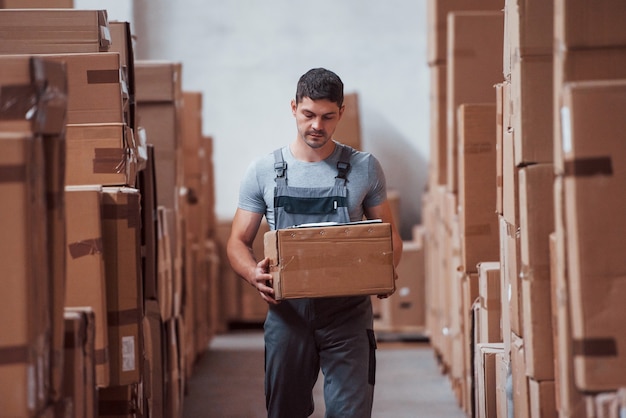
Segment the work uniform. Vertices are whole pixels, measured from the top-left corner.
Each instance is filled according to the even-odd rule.
[[[326,417],[362,418],[371,416],[375,375],[375,342],[371,301],[369,296],[310,298],[283,300],[277,305],[271,305],[264,325],[265,334],[266,402],[269,418],[297,418],[309,416],[314,410],[312,391],[321,369],[324,376],[324,397],[326,405]],[[275,184],[274,193],[274,229],[282,229],[303,223],[332,221],[341,223],[350,222],[346,184],[350,169],[350,157],[354,150],[338,143],[341,152],[337,168],[337,176],[332,187],[292,187],[288,185],[288,168],[283,158],[282,149],[274,153]]]

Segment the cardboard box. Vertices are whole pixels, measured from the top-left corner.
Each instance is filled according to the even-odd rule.
[[[173,313],[173,267],[171,235],[171,230],[169,226],[170,218],[167,213],[173,210],[158,205],[157,210],[157,234],[158,238],[157,249],[158,276],[157,283],[157,291],[158,295],[157,299],[159,303],[162,321],[166,321],[172,317]]]
[[[458,107],[458,126],[459,152],[458,185],[462,270],[466,272],[477,272],[477,264],[482,261],[497,260],[499,247],[498,219],[495,213],[496,187],[496,117],[495,104],[464,104]]]
[[[72,53],[106,52],[110,46],[111,40],[108,27],[108,18],[106,10],[50,9],[40,9],[34,10],[22,9],[8,10],[0,10],[0,31],[6,34],[0,43],[0,54],[39,54]]]
[[[145,345],[145,356],[148,370],[144,373],[143,382],[144,397],[146,401],[148,411],[146,415],[155,418],[163,418],[165,411],[165,357],[166,353],[164,349],[166,345],[164,341],[165,333],[165,329],[164,324],[161,318],[159,304],[154,300],[145,300],[145,315],[143,319],[143,333]]]
[[[564,169],[563,154],[564,150],[563,137],[561,130],[562,91],[566,83],[570,82],[594,80],[613,80],[626,78],[626,45],[625,47],[564,50],[557,50],[554,56],[554,115],[553,120],[555,132],[553,137],[555,146],[554,155],[555,171],[563,175]]]
[[[422,332],[425,326],[425,282],[424,259],[424,249],[422,243],[404,240],[401,260],[396,270],[398,277],[396,284],[397,289],[395,293],[389,297],[381,300],[381,324],[383,329]]]
[[[565,86],[562,113],[569,116],[563,120],[564,133],[563,142],[565,171],[564,182],[564,197],[567,261],[576,383],[581,390],[600,391],[614,390],[625,385],[625,376],[620,371],[626,368],[626,357],[619,348],[626,343],[626,336],[623,331],[626,315],[621,301],[626,297],[626,283],[624,276],[626,261],[619,250],[626,227],[623,214],[626,209],[626,198],[622,192],[626,186],[626,177],[623,171],[626,142],[619,139],[626,128],[623,114],[626,109],[626,81],[588,82],[572,83]]]
[[[63,389],[63,399],[70,402],[73,406],[73,418],[91,418],[96,417],[95,401],[97,396],[96,391],[94,353],[95,325],[95,312],[90,308],[71,309],[64,311],[64,322],[65,328],[64,343],[65,347]]]
[[[66,171],[66,185],[78,185],[99,184],[105,186],[135,186],[137,171],[137,156],[134,149],[132,132],[126,124],[113,123],[109,124],[68,124],[66,135],[67,146],[66,151],[67,158]]]
[[[142,277],[143,299],[147,300],[151,299],[159,301],[159,270],[158,265],[159,261],[157,253],[159,236],[156,196],[156,175],[154,163],[154,145],[147,145],[147,154],[146,167],[142,170],[138,172],[137,180],[137,184],[140,194],[141,215],[142,215],[141,241],[142,245]]]
[[[555,402],[555,385],[554,380],[550,380],[538,381],[533,379],[529,379],[529,386],[530,418],[558,418],[559,416]]]
[[[142,334],[141,327],[143,308],[141,286],[140,261],[140,233],[141,221],[138,190],[126,187],[102,187],[102,238],[105,267],[108,329],[110,360],[110,386],[129,385],[140,381],[143,359]]]
[[[430,177],[429,182],[431,188],[436,185],[446,185],[447,165],[447,127],[446,112],[447,106],[446,102],[447,92],[447,68],[445,64],[429,66],[430,80],[430,93],[429,98],[430,108],[429,112],[430,116],[430,150],[429,173]]]
[[[74,0],[0,0],[0,9],[6,9],[43,8],[74,8]]]
[[[594,3],[589,3],[581,1],[556,0],[554,4],[554,12],[555,16],[554,29],[557,50],[572,49],[612,48],[626,46],[626,34],[623,30],[623,23],[626,19],[626,6],[619,0],[606,0]]]
[[[0,95],[2,102],[2,111],[0,115],[0,128],[9,121],[18,120],[23,121],[30,120],[32,131],[42,134],[60,136],[65,130],[67,107],[67,80],[65,64],[46,59],[42,57],[23,55],[0,56]],[[32,116],[33,104],[36,104],[36,114]]]
[[[553,141],[553,114],[552,110],[553,102],[553,56],[549,55],[531,56],[523,57],[513,64],[511,74],[512,127],[514,132],[514,157],[516,166],[526,165],[532,163],[552,163],[554,146]]]
[[[97,418],[132,418],[138,415],[143,416],[143,402],[138,384],[123,385],[101,388],[98,393],[99,397],[98,402]]]
[[[138,124],[136,108],[135,73],[133,38],[131,30],[131,26],[129,22],[113,21],[108,23],[111,36],[111,45],[108,51],[120,53],[120,65],[122,78],[125,88],[122,92],[125,96],[125,105],[124,110],[126,123],[130,126],[134,133],[138,128]]]
[[[358,93],[354,92],[344,94],[344,100],[345,110],[340,122],[339,122],[335,131],[334,136],[338,141],[357,150],[362,150],[362,143],[360,119],[359,106],[359,98]]]
[[[525,345],[523,339],[513,333],[511,336],[511,368],[513,388],[513,396],[514,416],[525,417],[529,417],[529,405],[528,378],[525,372],[525,360],[524,349]]]
[[[500,262],[482,262],[478,264],[478,286],[479,298],[478,300],[480,308],[479,313],[479,332],[476,336],[477,343],[496,343],[502,341],[501,328],[501,311],[502,313],[501,297]]]
[[[285,229],[267,232],[264,236],[264,248],[265,256],[270,258],[270,272],[273,276],[273,284],[276,300],[293,298],[388,294],[395,290],[395,284],[390,223],[365,223],[359,224]]]
[[[3,267],[3,290],[0,296],[0,348],[2,360],[0,366],[0,395],[3,413],[8,416],[33,416],[50,400],[47,389],[50,379],[49,363],[50,359],[51,329],[50,317],[51,299],[47,262],[45,235],[46,227],[46,205],[43,172],[43,147],[40,138],[28,132],[18,133],[0,133],[0,214],[0,226],[3,232],[3,238],[0,244],[0,263]]]
[[[496,417],[500,418],[509,417],[509,402],[507,394],[508,381],[510,376],[510,370],[509,353],[501,352],[496,354],[495,358],[496,366],[495,364],[496,394]]]
[[[448,191],[457,192],[458,168],[457,158],[458,154],[457,109],[461,104],[470,103],[496,103],[495,84],[502,81],[503,21],[503,12],[458,12],[450,13],[448,17],[447,98],[447,166],[448,172],[446,177],[447,181]]]
[[[505,0],[485,0],[475,1],[453,0],[428,0],[427,5],[427,30],[428,36],[427,53],[428,65],[438,65],[446,62],[447,52],[447,44],[448,22],[447,17],[450,12],[459,11],[467,11],[474,10],[478,11],[487,10],[503,10],[505,4]]]
[[[476,346],[475,357],[475,409],[477,417],[496,417],[497,406],[496,397],[496,369],[497,365],[496,356],[503,351],[503,345],[500,343],[492,344],[485,344],[481,343]]]
[[[89,307],[94,311],[95,319],[94,359],[96,371],[96,386],[101,387],[108,386],[110,379],[109,349],[108,334],[106,280],[104,260],[104,248],[102,238],[101,203],[102,186],[94,185],[90,186],[66,186],[65,192],[66,210],[67,219],[66,223],[67,239],[67,277],[65,293],[65,308]]]

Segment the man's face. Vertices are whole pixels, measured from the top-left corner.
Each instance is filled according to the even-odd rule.
[[[337,104],[326,99],[319,100],[315,100],[305,97],[298,105],[293,99],[291,105],[293,114],[296,119],[298,134],[301,139],[311,148],[321,148],[330,140],[343,113],[344,107],[340,108]]]

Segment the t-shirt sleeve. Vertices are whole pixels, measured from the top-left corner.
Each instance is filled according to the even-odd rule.
[[[372,155],[370,155],[368,166],[368,174],[370,185],[370,189],[364,201],[364,207],[373,207],[382,204],[387,199],[386,190],[386,181],[383,169],[379,161]]]
[[[266,211],[266,204],[264,200],[262,187],[261,189],[257,175],[258,161],[255,161],[249,165],[240,184],[238,204],[238,208],[252,212],[264,214]]]

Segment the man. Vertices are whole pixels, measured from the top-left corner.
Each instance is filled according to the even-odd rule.
[[[399,262],[403,242],[393,224],[390,207],[386,197],[385,178],[379,162],[369,153],[359,152],[334,140],[333,134],[344,112],[342,80],[334,73],[321,67],[309,71],[300,78],[291,108],[297,127],[297,138],[292,143],[253,162],[242,180],[238,204],[227,248],[228,257],[234,270],[256,289],[270,307],[264,324],[265,352],[265,389],[268,417],[300,418],[310,416],[314,409],[312,391],[321,369],[324,376],[324,395],[327,417],[353,417],[362,418],[371,416],[375,370],[375,347],[371,301],[369,296],[275,300],[267,258],[258,261],[252,251],[252,244],[264,215],[271,229],[280,229],[303,223],[333,221],[342,223],[367,219],[378,219],[392,224],[394,264]]]

